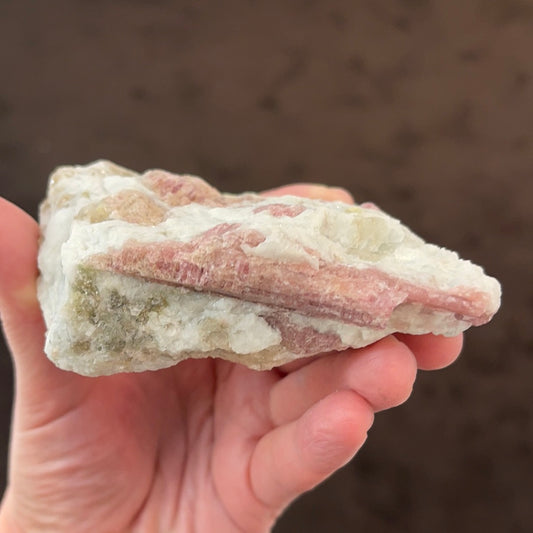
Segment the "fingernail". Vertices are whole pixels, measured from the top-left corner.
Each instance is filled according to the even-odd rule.
[[[326,185],[316,184],[310,184],[308,191],[308,196],[312,198],[321,199],[329,201],[339,201],[347,203],[353,203],[353,198],[351,194],[345,189],[338,187],[331,187]]]

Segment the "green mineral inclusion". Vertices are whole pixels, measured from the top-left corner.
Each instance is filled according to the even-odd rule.
[[[157,288],[149,293],[129,298],[116,289],[127,279],[120,275],[102,271],[83,265],[78,268],[68,305],[77,339],[73,344],[73,351],[78,355],[91,351],[114,353],[119,353],[125,350],[149,348],[154,344],[152,336],[144,332],[144,326],[148,321],[151,313],[158,313],[168,305],[166,298]],[[89,323],[95,328],[87,328]]]

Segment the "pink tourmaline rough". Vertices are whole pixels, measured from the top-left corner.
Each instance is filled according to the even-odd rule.
[[[190,357],[221,357],[259,369],[268,368],[302,357],[334,350],[363,346],[394,332],[453,335],[489,321],[500,306],[500,285],[479,267],[461,259],[455,253],[424,242],[396,220],[369,203],[358,206],[292,197],[265,198],[255,194],[232,195],[222,194],[200,178],[154,170],[141,175],[108,162],[99,162],[83,167],[62,167],[52,176],[46,200],[41,204],[42,243],[39,260],[41,272],[39,294],[48,328],[46,352],[59,367],[90,375],[163,368]]]

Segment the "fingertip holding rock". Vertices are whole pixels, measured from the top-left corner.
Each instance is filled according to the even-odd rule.
[[[24,312],[40,310],[36,289],[36,282],[38,274],[37,263],[37,256],[39,237],[39,228],[35,220],[21,209],[7,200],[0,197],[0,305],[3,309],[3,314],[9,313],[7,308],[15,307]]]
[[[303,195],[309,198],[328,201],[338,201],[350,204],[354,202],[353,196],[346,189],[338,187],[331,187],[326,185],[316,184],[306,184]]]
[[[278,382],[272,389],[270,395],[270,404],[271,416],[275,423],[285,423],[297,419],[313,405],[325,398],[335,391],[343,390],[358,393],[376,412],[397,406],[406,401],[412,391],[417,371],[417,362],[411,350],[404,344],[393,337],[388,337],[365,348],[345,351],[335,354],[329,354],[313,361],[301,368],[293,371]]]
[[[337,187],[331,187],[326,185],[311,183],[301,183],[297,184],[292,184],[266,191],[261,195],[266,196],[272,196],[291,195],[326,201],[338,201],[350,204],[354,202],[354,199],[350,192],[343,188]]]
[[[400,405],[408,399],[412,392],[417,372],[417,365],[414,355],[408,347],[393,337],[389,336],[371,345],[360,350],[353,350],[353,355],[346,365],[346,380],[350,387],[364,397],[376,412],[392,408]]]
[[[408,346],[415,356],[419,370],[436,370],[444,368],[452,364],[458,358],[462,351],[464,338],[463,334],[451,337],[430,334],[424,335],[411,335],[398,333],[394,336]]]

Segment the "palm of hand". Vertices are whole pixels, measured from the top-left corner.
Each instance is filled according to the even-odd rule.
[[[301,477],[298,472],[306,464],[291,464],[292,448],[298,445],[298,413],[278,413],[273,421],[271,405],[273,388],[279,395],[277,402],[294,404],[291,387],[287,390],[278,371],[258,372],[222,361],[191,360],[164,371],[132,375],[119,375],[94,379],[71,376],[72,381],[64,386],[62,394],[68,393],[70,400],[56,396],[39,408],[31,407],[32,415],[23,417],[24,424],[17,428],[17,447],[13,454],[14,478],[11,488],[21,502],[35,502],[33,512],[41,522],[23,524],[30,530],[50,523],[50,530],[71,531],[267,531],[283,507],[301,490],[317,483],[354,453],[352,439],[359,448],[369,423],[363,419],[363,425],[345,428],[349,433],[346,449],[328,459],[327,463]],[[282,483],[285,473],[276,472],[276,467],[295,468],[293,483]],[[279,482],[279,492],[273,494],[269,486]],[[287,440],[285,433],[294,434],[294,441]],[[258,490],[270,500],[265,502],[258,494]],[[84,517],[83,524],[78,523],[81,509]],[[273,457],[280,465],[270,464]]]
[[[273,383],[279,379],[276,372],[259,373],[221,361],[201,360],[184,362],[176,367],[159,372],[88,379],[73,376],[73,382],[67,387],[71,401],[68,411],[64,412],[65,400],[57,397],[28,420],[28,426],[18,428],[18,444],[14,460],[17,482],[12,488],[29,501],[37,501],[37,515],[55,524],[61,523],[61,530],[92,531],[265,531],[271,524],[276,512],[259,501],[250,485],[248,475],[252,453],[258,440],[274,427],[268,413],[268,394]],[[82,525],[78,521],[81,508],[85,517]]]

